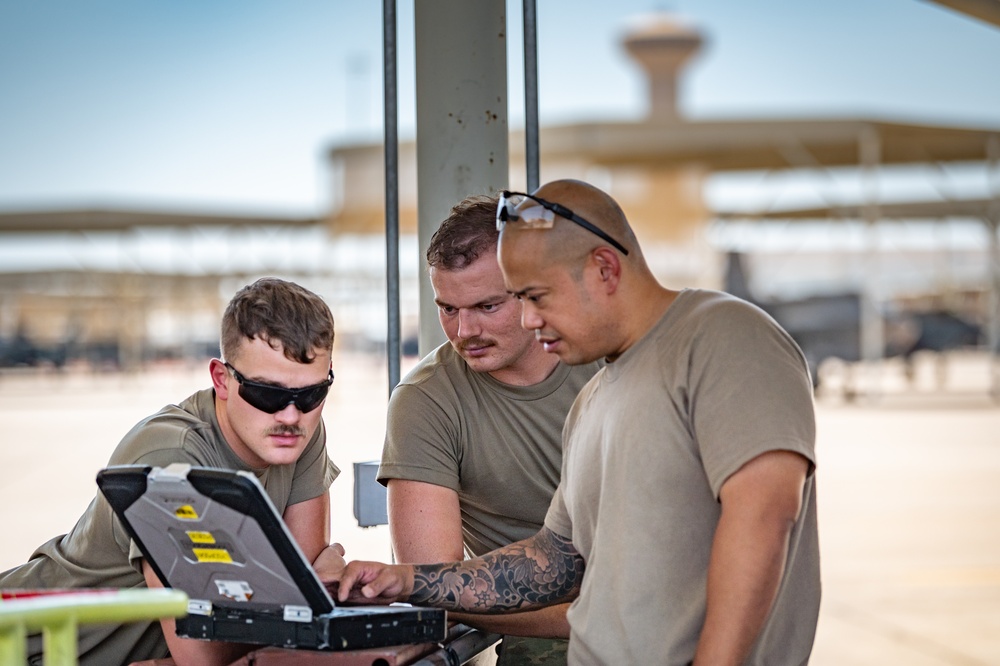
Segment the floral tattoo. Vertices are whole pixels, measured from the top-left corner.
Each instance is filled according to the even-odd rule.
[[[568,540],[552,532],[545,527],[538,534],[525,540],[511,544],[479,558],[451,564],[431,565],[418,565],[414,567],[414,588],[408,600],[412,603],[432,605],[460,610],[479,612],[525,610],[570,600],[579,592],[584,566],[582,557]]]

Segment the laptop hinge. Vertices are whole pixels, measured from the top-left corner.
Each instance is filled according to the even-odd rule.
[[[283,606],[284,614],[284,621],[301,622],[307,623],[312,621],[313,617],[312,609],[306,606],[290,605]]]
[[[187,608],[189,614],[197,615],[210,616],[212,615],[212,602],[205,600],[193,599],[189,599]]]
[[[153,468],[149,475],[150,480],[165,481],[186,481],[187,476],[192,466],[187,463],[173,463],[163,468]]]

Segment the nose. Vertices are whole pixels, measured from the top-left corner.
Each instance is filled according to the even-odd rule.
[[[481,327],[478,323],[478,319],[475,313],[471,310],[459,309],[458,316],[458,327],[457,336],[462,339],[471,339],[477,337],[481,332]]]
[[[521,326],[526,330],[537,330],[542,328],[544,321],[535,308],[531,305],[529,301],[525,300],[522,303],[522,307]]]
[[[290,403],[273,415],[281,424],[297,424],[303,414],[294,403]]]

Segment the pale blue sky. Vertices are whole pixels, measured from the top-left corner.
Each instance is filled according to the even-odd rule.
[[[320,213],[328,196],[323,154],[338,140],[381,137],[381,3],[376,0],[0,0],[0,209],[105,205],[161,205],[170,207],[303,214]],[[1000,30],[922,0],[690,0],[665,3],[649,0],[538,0],[541,122],[639,117],[644,103],[643,77],[618,44],[627,18],[656,8],[675,10],[706,33],[707,45],[691,66],[683,88],[682,109],[691,118],[859,116],[908,121],[1000,127],[1000,87],[996,83]],[[405,137],[413,130],[413,2],[399,2],[400,126]],[[511,125],[521,124],[520,55],[514,54],[510,73]],[[520,1],[509,1],[510,49],[520,50]]]

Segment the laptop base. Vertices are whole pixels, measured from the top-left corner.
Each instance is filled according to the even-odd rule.
[[[446,632],[446,612],[438,609],[420,609],[415,619],[410,607],[400,607],[397,613],[393,607],[386,607],[375,613],[370,608],[353,612],[348,608],[339,608],[331,614],[315,617],[309,622],[286,621],[278,610],[273,615],[256,611],[248,613],[242,609],[214,606],[212,616],[190,614],[175,621],[177,636],[195,639],[249,643],[282,647],[332,651],[362,649],[409,643],[437,642],[443,639]],[[331,636],[330,627],[331,618],[335,620],[336,632]]]

